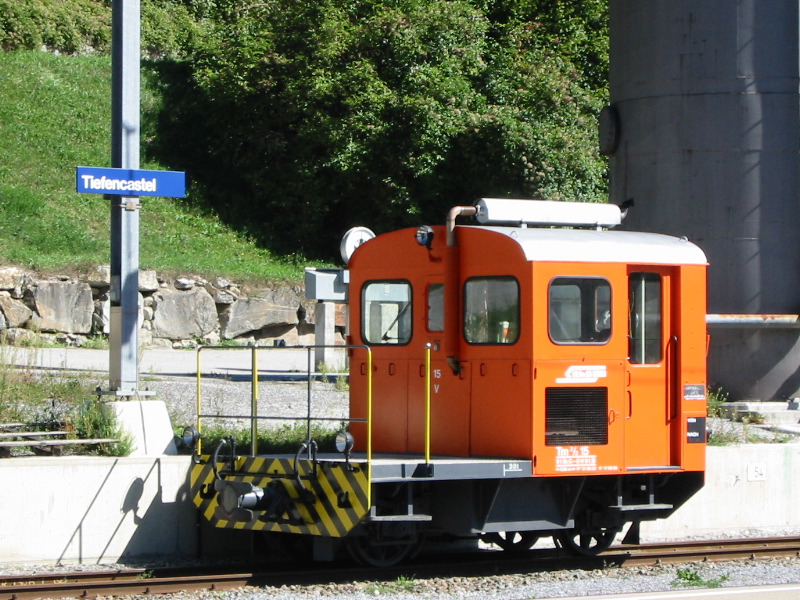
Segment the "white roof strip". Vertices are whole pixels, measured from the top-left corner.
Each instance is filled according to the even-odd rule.
[[[685,239],[654,233],[560,229],[536,229],[501,227],[475,227],[491,231],[516,239],[529,261],[552,262],[569,262],[655,264],[707,264],[706,256],[699,247]]]
[[[620,209],[617,205],[611,204],[534,200],[482,198],[476,202],[477,213],[476,218],[480,224],[523,224],[528,225],[612,228],[620,224],[622,219]]]

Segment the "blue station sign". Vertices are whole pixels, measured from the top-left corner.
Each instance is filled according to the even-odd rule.
[[[78,193],[91,193],[108,195],[131,196],[185,197],[185,173],[181,172],[114,168],[106,168],[86,167],[78,166],[76,170],[76,188]]]

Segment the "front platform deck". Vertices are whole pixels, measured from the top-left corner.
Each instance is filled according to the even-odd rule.
[[[416,454],[395,454],[373,453],[371,462],[372,468],[371,479],[372,483],[382,483],[426,480],[431,481],[528,478],[532,477],[532,461],[521,459],[489,457],[470,457],[432,456],[428,463],[423,456]],[[342,454],[318,454],[317,459],[320,463],[343,462]],[[354,464],[363,464],[367,462],[366,453],[358,452],[351,455],[349,461]]]
[[[427,479],[432,480],[461,480],[527,478],[532,476],[532,461],[501,458],[468,458],[441,456],[432,457],[429,463],[425,462],[424,457],[409,455],[373,455],[372,464],[372,483]]]

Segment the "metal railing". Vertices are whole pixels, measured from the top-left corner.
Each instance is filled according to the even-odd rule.
[[[258,421],[295,421],[302,420],[306,422],[306,439],[310,441],[312,421],[366,422],[368,433],[367,437],[368,459],[371,458],[371,445],[372,429],[371,424],[372,402],[372,353],[369,347],[361,345],[351,345],[321,346],[314,345],[310,346],[278,347],[254,347],[204,346],[197,349],[196,381],[196,426],[198,433],[203,433],[203,419],[223,420],[228,419],[243,419],[250,421],[251,446],[250,451],[251,455],[257,454],[258,432]],[[366,419],[353,419],[348,416],[336,417],[315,416],[312,412],[312,388],[314,380],[321,374],[316,372],[313,367],[313,352],[319,348],[329,348],[345,350],[362,349],[367,352],[368,375],[367,380],[367,410],[368,414]],[[306,350],[307,358],[306,380],[308,388],[305,414],[288,416],[270,415],[258,415],[259,383],[261,375],[266,373],[266,369],[260,369],[258,363],[259,353],[277,351]],[[202,383],[203,376],[202,363],[202,352],[211,350],[250,352],[250,415],[211,414],[203,412]],[[198,444],[198,453],[202,451],[201,440]]]
[[[258,422],[264,420],[284,420],[291,421],[306,420],[306,442],[311,443],[311,421],[363,422],[366,426],[366,454],[368,483],[367,488],[367,502],[371,506],[373,445],[373,364],[372,349],[365,345],[344,345],[338,346],[311,345],[288,347],[254,347],[204,346],[197,349],[197,415],[196,426],[198,433],[202,433],[202,419],[242,419],[249,420],[251,441],[250,455],[255,456],[258,452]],[[323,417],[312,415],[312,384],[318,373],[313,369],[314,351],[326,348],[331,348],[345,350],[366,350],[366,419],[352,418],[348,415],[343,417]],[[258,360],[260,352],[303,350],[307,351],[307,364],[306,377],[308,389],[305,416],[262,416],[258,414],[259,388],[260,377],[264,370],[259,369]],[[250,416],[238,415],[204,414],[202,408],[202,352],[211,350],[250,352],[251,393],[250,398]],[[431,344],[425,344],[425,413],[424,460],[426,464],[431,464],[431,385],[432,373]],[[197,453],[201,453],[202,439],[197,444]],[[309,443],[309,457],[311,452]]]
[[[366,443],[367,477],[367,506],[371,506],[372,490],[372,418],[373,404],[372,367],[372,349],[364,345],[312,345],[310,346],[278,347],[260,347],[202,346],[197,349],[196,381],[197,385],[196,398],[196,427],[198,434],[202,433],[202,419],[245,419],[250,421],[251,446],[250,452],[253,457],[257,454],[258,436],[258,421],[263,420],[288,420],[295,421],[305,419],[307,428],[306,439],[310,459],[311,449],[311,421],[365,422],[367,430]],[[327,348],[340,349],[345,351],[361,349],[366,351],[366,363],[367,415],[365,419],[354,419],[348,415],[344,417],[315,417],[312,413],[312,384],[318,373],[313,369],[313,355],[316,350]],[[307,354],[307,365],[306,376],[308,388],[306,413],[304,417],[294,416],[262,416],[258,414],[259,384],[261,372],[258,363],[259,352],[305,350]],[[201,357],[203,350],[246,351],[250,352],[251,393],[250,416],[236,415],[204,414],[202,408],[202,366]],[[197,453],[202,454],[202,436],[197,443]]]

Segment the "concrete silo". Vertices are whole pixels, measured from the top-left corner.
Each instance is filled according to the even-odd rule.
[[[601,115],[600,146],[610,157],[611,201],[618,204],[633,198],[635,205],[629,212],[625,227],[688,237],[704,249],[710,261],[708,313],[729,315],[724,326],[711,324],[710,380],[726,389],[733,399],[786,399],[800,394],[800,331],[792,317],[775,319],[766,315],[794,315],[800,312],[800,186],[800,13],[797,0],[610,0],[611,68],[611,105]]]

